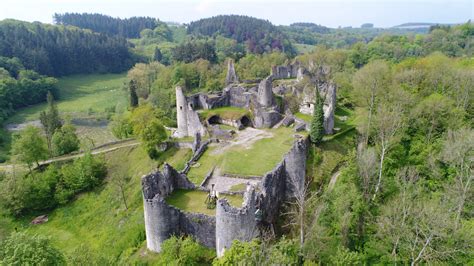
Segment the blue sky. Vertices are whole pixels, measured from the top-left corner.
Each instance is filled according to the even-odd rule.
[[[187,22],[220,14],[239,14],[252,16],[269,20],[275,24],[282,24],[287,25],[293,22],[312,22],[332,27],[345,26],[359,26],[363,23],[370,22],[380,27],[388,27],[407,22],[424,22],[457,23],[473,19],[474,9],[474,0],[403,0],[399,1],[389,0],[298,0],[294,1],[270,0],[141,0],[1,0],[0,7],[0,19],[11,18],[30,21],[52,22],[52,15],[56,12],[60,13],[69,12],[91,12],[107,14],[116,17],[147,16],[156,17],[164,21]]]

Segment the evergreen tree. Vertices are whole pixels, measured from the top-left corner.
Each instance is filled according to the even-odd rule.
[[[315,102],[313,115],[311,123],[310,132],[310,137],[311,141],[315,144],[319,144],[321,141],[324,135],[324,120],[323,101],[320,96],[317,88],[315,92],[316,94],[316,100]]]
[[[139,102],[137,92],[136,93],[137,89],[136,81],[132,79],[129,83],[130,103],[130,107],[132,108],[137,107]]]
[[[161,62],[161,61],[163,58],[161,51],[158,47],[156,47],[154,53],[154,60],[160,62]]]
[[[61,128],[62,124],[57,107],[54,101],[54,98],[51,92],[48,92],[47,96],[47,100],[48,106],[47,110],[40,113],[40,121],[43,126],[43,129],[46,137],[48,149],[51,155],[52,153],[52,138],[54,134],[57,129]]]

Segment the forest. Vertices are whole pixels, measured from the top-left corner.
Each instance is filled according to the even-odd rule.
[[[171,265],[369,265],[373,264],[432,265],[469,265],[473,263],[474,228],[473,216],[474,132],[474,24],[470,21],[457,25],[434,25],[425,31],[374,28],[368,24],[361,28],[335,29],[312,23],[299,22],[286,26],[277,26],[268,21],[245,16],[219,16],[198,20],[185,25],[166,24],[157,19],[145,17],[121,19],[98,14],[54,14],[55,25],[8,20],[0,21],[0,123],[36,104],[46,102],[37,118],[43,127],[28,126],[12,135],[6,164],[21,163],[24,169],[0,172],[0,264],[31,263],[82,265],[86,264]],[[168,128],[177,126],[175,86],[182,86],[186,95],[202,92],[218,93],[224,88],[228,59],[233,59],[239,79],[251,85],[270,75],[271,67],[297,61],[309,69],[311,64],[331,69],[328,79],[337,84],[336,126],[340,133],[332,136],[321,136],[310,130],[311,146],[306,164],[307,189],[296,204],[287,203],[273,236],[262,236],[250,242],[237,241],[218,259],[214,250],[202,246],[190,236],[174,236],[165,241],[158,255],[146,250],[140,177],[162,166],[165,161],[179,168],[192,155],[175,147],[161,152],[159,145],[170,139]],[[60,83],[66,74],[121,73],[124,78],[114,92],[126,106],[113,102],[103,109],[69,112],[57,107],[62,100]],[[114,136],[110,151],[104,153],[87,138],[81,138],[73,121],[79,115],[108,122],[104,130]],[[285,95],[283,105],[293,115],[316,122],[317,112],[307,117],[299,113],[295,95]],[[43,213],[50,214],[51,221],[35,227],[29,224],[31,219]],[[71,160],[42,165],[45,160],[71,156]],[[301,45],[310,45],[311,50],[300,50]],[[31,256],[33,249],[39,256]]]

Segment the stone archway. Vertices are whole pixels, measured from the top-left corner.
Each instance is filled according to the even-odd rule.
[[[240,124],[241,124],[243,128],[249,127],[253,127],[253,124],[251,120],[248,116],[244,115],[246,116],[241,117],[240,120]]]
[[[221,119],[218,115],[214,115],[210,117],[210,119],[209,117],[207,121],[209,125],[217,124],[221,124]]]

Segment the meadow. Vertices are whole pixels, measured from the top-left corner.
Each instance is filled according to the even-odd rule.
[[[56,102],[62,119],[71,119],[78,131],[78,134],[82,140],[90,140],[96,146],[112,141],[116,140],[107,127],[107,118],[115,111],[124,110],[127,106],[127,94],[124,88],[126,80],[126,73],[119,74],[96,74],[67,76],[58,79],[59,98]],[[46,109],[47,104],[43,103],[18,110],[15,114],[6,121],[3,125],[18,124],[38,120],[40,112]],[[0,157],[8,159],[11,142],[11,133],[4,129],[1,129],[0,133],[3,137],[3,143],[0,142]]]

